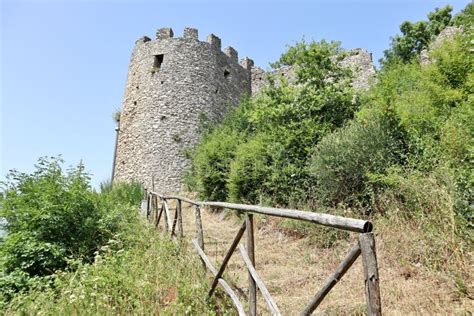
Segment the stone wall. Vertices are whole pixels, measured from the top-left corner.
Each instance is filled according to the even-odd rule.
[[[438,34],[434,40],[430,43],[428,48],[427,49],[423,49],[420,53],[420,63],[423,65],[430,64],[431,62],[429,54],[430,51],[440,47],[446,40],[450,40],[452,39],[458,34],[462,33],[462,27],[450,26],[448,27],[447,27]]]
[[[352,82],[353,87],[358,90],[367,90],[370,86],[372,81],[375,77],[376,71],[372,59],[372,54],[366,50],[359,48],[348,50],[348,56],[341,61],[341,64],[349,68],[353,71],[354,78]],[[258,67],[252,68],[252,79],[251,83],[252,93],[256,93],[267,84],[267,77],[272,76],[275,78],[284,77],[291,83],[296,81],[296,74],[292,66],[288,66],[267,72]]]
[[[120,120],[113,181],[140,181],[147,188],[152,188],[161,193],[174,193],[182,188],[183,173],[189,163],[185,153],[199,141],[199,130],[203,119],[213,122],[219,122],[227,111],[238,103],[243,96],[258,92],[267,82],[268,75],[286,78],[291,84],[296,78],[293,67],[285,67],[268,73],[257,67],[253,67],[253,60],[246,58],[238,62],[238,52],[230,46],[221,51],[221,40],[213,34],[209,35],[206,41],[199,41],[197,29],[185,28],[182,37],[175,38],[171,28],[162,28],[157,31],[154,41],[145,36],[137,41],[131,57]],[[370,54],[364,50],[351,50],[344,63],[356,72],[355,86],[360,89],[366,89],[375,73]]]
[[[171,28],[161,28],[157,32],[155,41],[145,36],[138,40],[131,57],[121,115],[115,166],[114,181],[123,181],[138,180],[148,188],[153,187],[153,178],[155,190],[164,193],[172,193],[180,190],[183,171],[188,164],[185,154],[186,149],[193,147],[199,139],[198,129],[203,118],[216,122],[220,120],[230,107],[237,105],[242,96],[250,93],[250,71],[253,65],[252,59],[244,58],[239,65],[237,51],[231,47],[221,50],[221,40],[213,34],[208,36],[207,41],[199,41],[197,29],[185,28],[183,37],[175,38]]]

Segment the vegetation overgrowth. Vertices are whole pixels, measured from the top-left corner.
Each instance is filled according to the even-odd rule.
[[[181,313],[211,313],[212,308],[205,303],[205,280],[198,265],[182,248],[151,229],[140,216],[138,210],[144,193],[140,184],[102,184],[99,193],[91,189],[89,178],[82,164],[64,172],[60,158],[40,158],[34,172],[29,174],[12,171],[4,184],[0,217],[6,218],[7,235],[0,245],[0,309],[7,314],[117,314],[152,314],[157,310],[170,314]]]
[[[403,23],[381,63],[382,67],[369,91],[355,91],[351,85],[353,74],[339,62],[348,54],[337,42],[300,41],[288,49],[272,67],[292,66],[296,75],[295,83],[281,78],[270,78],[267,86],[259,94],[245,100],[218,125],[205,128],[201,142],[190,155],[193,164],[186,178],[190,189],[199,193],[201,199],[295,207],[357,217],[371,218],[386,250],[385,256],[409,271],[423,269],[446,275],[456,290],[456,299],[470,297],[469,251],[472,245],[474,181],[473,168],[474,99],[474,65],[472,53],[474,6],[471,2],[460,14],[452,16],[450,6],[438,9],[428,15],[428,21]],[[91,188],[89,176],[82,165],[63,171],[61,158],[41,158],[32,174],[11,171],[4,183],[0,201],[0,218],[6,219],[5,226],[8,233],[0,242],[0,309],[7,314],[155,314],[213,314],[220,311],[215,302],[206,302],[206,282],[199,265],[184,249],[187,244],[176,244],[154,232],[139,216],[138,207],[143,195],[140,184],[103,184],[98,193]],[[312,242],[324,248],[337,246],[337,241],[348,237],[347,233],[326,229],[315,233],[311,227],[301,222],[282,221],[281,228],[309,235]],[[458,26],[462,31],[434,48],[429,45],[446,26]],[[421,65],[419,55],[426,48],[430,63]]]
[[[201,199],[296,207],[361,217],[369,217],[388,230],[392,222],[414,230],[413,240],[399,238],[391,246],[403,250],[403,264],[422,266],[435,271],[446,271],[454,281],[466,280],[467,253],[472,242],[474,193],[473,158],[474,109],[473,105],[474,65],[472,50],[474,7],[472,3],[453,18],[450,6],[430,12],[427,21],[402,23],[401,34],[394,37],[371,88],[367,91],[355,91],[351,86],[351,73],[338,62],[347,54],[336,42],[301,41],[289,48],[273,66],[293,66],[297,80],[291,84],[280,78],[270,78],[267,86],[258,94],[245,100],[226,117],[222,124],[207,128],[200,143],[191,154],[192,166],[187,177],[190,190],[198,192]],[[443,29],[454,24],[462,30],[436,47],[429,45]],[[310,233],[305,225],[288,222],[284,226]],[[421,64],[419,54],[425,48],[431,62]],[[322,245],[329,246],[334,236],[329,234]]]

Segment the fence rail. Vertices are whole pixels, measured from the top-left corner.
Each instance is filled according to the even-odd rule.
[[[157,227],[163,217],[166,230],[173,239],[184,237],[182,214],[182,202],[187,203],[194,206],[194,212],[196,228],[196,238],[192,239],[192,243],[202,261],[204,269],[209,270],[214,278],[209,291],[208,298],[213,295],[217,286],[220,285],[229,296],[234,304],[239,315],[247,315],[244,308],[237,295],[227,281],[223,279],[223,274],[231,257],[238,248],[247,268],[249,289],[248,296],[249,306],[248,315],[257,315],[257,289],[260,291],[272,315],[281,315],[280,311],[267,288],[255,269],[255,254],[253,220],[253,213],[305,221],[324,226],[360,233],[358,240],[347,254],[334,273],[330,275],[322,287],[310,300],[300,315],[311,315],[331,290],[349,269],[359,256],[362,256],[367,306],[367,315],[381,315],[381,301],[379,283],[379,279],[374,236],[372,232],[373,224],[369,221],[326,214],[290,209],[286,209],[220,202],[196,201],[183,197],[171,195],[161,195],[152,191],[146,191],[146,217]],[[201,214],[201,207],[225,208],[235,210],[245,214],[245,218],[222,262],[218,270],[214,267],[205,252],[204,235]],[[176,201],[176,207],[173,215],[169,203],[170,199]],[[246,247],[239,243],[246,232]]]

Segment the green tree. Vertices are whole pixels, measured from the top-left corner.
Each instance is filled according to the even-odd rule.
[[[64,171],[61,158],[40,158],[31,174],[19,172],[14,170],[9,173],[5,182],[3,182],[2,203],[0,210],[0,217],[6,219],[6,227],[8,234],[0,245],[0,302],[2,296],[9,300],[16,292],[27,289],[34,284],[45,283],[50,275],[58,270],[72,268],[78,263],[92,262],[95,252],[118,232],[130,218],[130,209],[123,205],[138,204],[142,196],[141,187],[135,184],[126,186],[118,185],[108,192],[100,194],[91,189],[90,178],[82,164]]]
[[[339,43],[323,41],[319,42],[302,40],[289,48],[272,67],[292,66],[296,76],[296,86],[280,76],[269,78],[269,85],[258,94],[243,102],[237,109],[227,116],[224,122],[205,135],[193,154],[193,183],[203,199],[228,199],[258,204],[263,198],[279,204],[285,204],[292,200],[300,199],[305,193],[304,187],[311,181],[307,168],[307,163],[313,148],[323,136],[340,127],[348,120],[352,118],[359,105],[359,99],[351,88],[351,71],[338,63],[346,55]]]
[[[384,58],[380,60],[383,65],[399,60],[405,63],[409,62],[420,53],[423,49],[427,48],[430,42],[445,28],[453,24],[452,14],[451,16],[452,7],[448,5],[442,8],[437,8],[428,14],[428,21],[411,22],[407,21],[403,22],[400,26],[401,35],[394,36],[391,40],[391,47],[384,51]]]

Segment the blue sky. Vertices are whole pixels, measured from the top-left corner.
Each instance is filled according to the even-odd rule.
[[[224,1],[105,1],[73,1],[44,1],[40,0],[20,1],[1,0],[0,91],[0,180],[13,168],[27,172],[32,170],[38,157],[62,155],[68,165],[76,165],[81,159],[92,176],[94,186],[110,177],[115,135],[112,113],[120,107],[123,95],[129,59],[135,40],[146,34],[153,38],[157,27],[172,26],[176,37],[181,36],[184,26],[197,27],[202,40],[211,32],[222,38],[223,47],[230,45],[237,49],[240,57],[249,56],[259,66],[266,68],[269,62],[275,61],[288,45],[302,38],[339,40],[345,48],[362,47],[372,52],[376,61],[389,44],[390,38],[398,32],[398,26],[405,20],[417,21],[426,18],[427,12],[450,3],[456,13],[470,1],[374,1]]]

